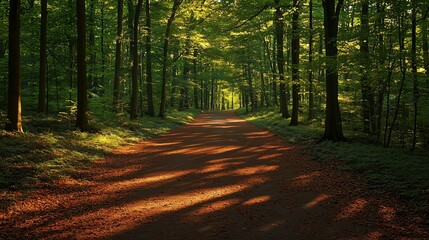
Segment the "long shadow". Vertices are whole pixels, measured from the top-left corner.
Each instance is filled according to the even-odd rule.
[[[120,149],[103,164],[80,174],[87,183],[68,186],[60,191],[55,191],[32,207],[18,213],[11,213],[5,224],[0,224],[0,238],[9,239],[16,237],[18,232],[20,238],[75,239],[369,239],[375,236],[385,237],[393,227],[387,228],[385,223],[393,224],[398,217],[385,209],[369,198],[360,195],[361,190],[356,187],[354,192],[338,192],[331,184],[346,185],[354,179],[337,178],[333,172],[305,158],[299,147],[287,145],[275,136],[236,118],[230,113],[208,113],[190,125],[138,145]],[[368,225],[367,221],[384,224]]]

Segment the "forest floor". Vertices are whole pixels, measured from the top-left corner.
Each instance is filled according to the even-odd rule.
[[[398,198],[371,190],[359,175],[339,170],[338,166],[312,161],[299,144],[286,143],[278,137],[239,118],[232,112],[213,112],[200,115],[195,121],[161,136],[130,146],[120,147],[112,154],[89,169],[82,170],[72,178],[60,181],[48,188],[36,190],[25,201],[19,201],[0,214],[0,239],[222,239],[428,239],[429,235],[425,220],[408,211]]]

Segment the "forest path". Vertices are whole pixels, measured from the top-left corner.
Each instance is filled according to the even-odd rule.
[[[78,174],[76,180],[63,181],[52,189],[38,191],[23,202],[20,202],[7,213],[0,215],[0,239],[34,239],[38,238],[57,239],[357,239],[412,239],[422,234],[410,218],[397,212],[394,206],[377,197],[355,176],[310,160],[300,147],[288,144],[272,134],[238,118],[233,112],[211,112],[200,115],[195,121],[168,134],[130,146],[120,148],[113,154],[92,168]]]

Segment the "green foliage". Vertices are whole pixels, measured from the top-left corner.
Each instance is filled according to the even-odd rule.
[[[246,115],[244,109],[239,109],[237,113],[251,122],[261,127],[268,129],[282,138],[289,142],[295,143],[305,147],[306,152],[315,160],[330,164],[337,161],[341,162],[339,170],[352,171],[363,175],[371,187],[382,191],[386,191],[400,196],[408,201],[412,207],[421,212],[427,212],[429,209],[429,177],[429,156],[427,152],[412,152],[402,149],[398,149],[384,148],[380,146],[367,144],[360,142],[334,142],[328,141],[318,142],[323,134],[323,128],[318,124],[313,124],[306,126],[293,127],[289,126],[287,121],[281,117],[279,113],[275,113],[270,109],[263,109],[250,113]],[[363,134],[348,130],[348,135],[354,135],[356,139],[364,139]]]

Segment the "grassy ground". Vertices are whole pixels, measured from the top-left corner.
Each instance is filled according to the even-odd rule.
[[[306,146],[306,150],[314,160],[326,162],[339,161],[345,163],[341,165],[344,170],[353,171],[362,174],[371,186],[381,191],[386,191],[397,194],[408,201],[413,208],[420,212],[425,213],[429,210],[429,156],[428,152],[413,152],[403,149],[384,148],[381,146],[363,143],[362,139],[369,137],[355,131],[351,131],[352,127],[345,127],[345,136],[355,140],[343,143],[336,143],[328,141],[318,142],[323,134],[324,130],[320,123],[295,127],[288,126],[289,121],[282,118],[281,115],[272,109],[263,109],[247,114],[242,108],[236,112],[251,122],[261,127],[268,129],[286,140],[286,141]]]
[[[25,191],[40,187],[59,179],[73,177],[74,170],[88,167],[95,161],[100,159],[114,148],[123,145],[132,144],[144,139],[159,135],[190,121],[200,112],[196,111],[179,111],[169,112],[167,119],[145,117],[135,121],[129,121],[128,116],[115,114],[108,111],[99,111],[99,113],[90,117],[91,132],[87,133],[81,132],[74,127],[74,118],[68,115],[54,116],[47,116],[35,113],[23,116],[25,133],[21,134],[0,130],[0,204],[4,207],[13,202],[9,193],[16,191]],[[0,124],[4,125],[5,115],[0,111]]]

